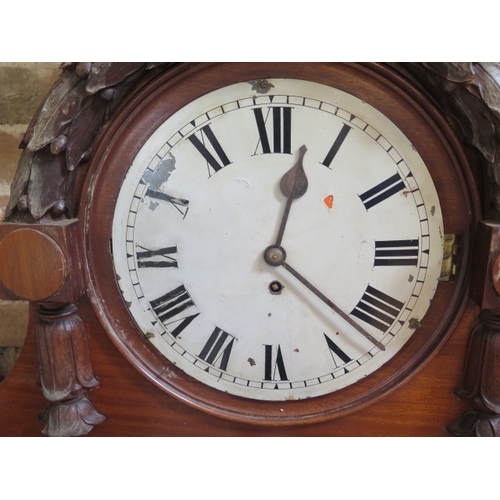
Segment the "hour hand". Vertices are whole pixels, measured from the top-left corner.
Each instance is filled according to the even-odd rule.
[[[296,199],[304,195],[308,187],[308,181],[303,168],[303,158],[308,148],[304,145],[299,150],[299,158],[293,167],[284,174],[280,182],[280,189],[282,193],[287,199],[285,209],[282,218],[275,245],[280,247],[292,203]]]

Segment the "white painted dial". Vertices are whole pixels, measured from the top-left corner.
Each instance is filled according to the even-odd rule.
[[[437,193],[425,164],[404,134],[380,112],[352,95],[321,84],[291,79],[270,79],[264,90],[255,82],[233,84],[200,97],[168,118],[146,142],[132,163],[121,188],[114,215],[112,245],[114,263],[124,301],[141,331],[166,358],[200,382],[235,395],[262,400],[302,399],[326,394],[347,386],[372,373],[393,357],[415,331],[412,320],[421,320],[430,305],[440,276],[442,253],[442,217]],[[300,162],[308,184],[304,193],[289,203],[289,215],[281,235],[280,226],[288,199],[279,183]],[[270,265],[264,257],[268,246],[278,247],[278,265]]]

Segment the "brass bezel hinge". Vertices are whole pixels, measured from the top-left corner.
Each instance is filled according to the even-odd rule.
[[[457,269],[456,258],[459,252],[460,240],[459,235],[453,234],[445,234],[443,244],[443,257],[440,277],[438,281],[445,282],[453,282],[457,273]]]

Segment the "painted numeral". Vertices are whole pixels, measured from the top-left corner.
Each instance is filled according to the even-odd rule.
[[[216,327],[209,338],[199,355],[199,358],[214,366],[218,363],[218,367],[222,370],[227,370],[228,363],[235,338],[220,328]]]
[[[272,381],[278,380],[277,376],[281,380],[288,380],[280,346],[265,345],[265,373],[264,380]]]
[[[262,108],[253,108],[257,126],[263,154],[276,153],[280,153],[291,154],[291,107],[269,107],[265,119]],[[272,113],[272,139],[273,147],[271,151],[270,142],[266,127],[266,122],[270,113]]]
[[[364,205],[367,210],[383,201],[402,190],[405,189],[405,185],[398,172],[392,176],[379,184],[360,195],[359,196]]]
[[[368,286],[360,301],[351,312],[351,314],[380,330],[385,332],[394,321],[405,304],[401,302],[369,285]]]
[[[160,320],[164,323],[181,313],[186,309],[195,305],[189,294],[183,284],[173,290],[157,298],[150,302],[152,309]]]
[[[340,358],[344,365],[348,363],[353,360],[329,337],[325,333],[324,335],[325,339],[330,350],[336,367],[338,367],[337,358]]]
[[[157,191],[153,189],[149,188],[146,192],[146,196],[163,201],[171,203],[174,208],[185,217],[189,208],[189,201],[185,199],[174,197],[160,191]]]
[[[329,168],[332,162],[345,140],[351,128],[349,125],[345,124],[342,127],[342,128],[330,149],[322,163],[325,166]]]
[[[406,240],[397,240],[375,241],[375,251],[374,266],[416,266],[417,264],[419,252],[419,243],[418,239],[410,239]]]
[[[174,338],[177,338],[189,325],[200,313],[197,313],[192,315],[185,317],[181,319],[180,322],[170,333]],[[179,321],[179,320],[177,320],[170,323],[173,324]]]
[[[231,163],[216,137],[210,127],[210,125],[207,125],[201,128],[200,134],[201,140],[195,133],[188,137],[189,140],[207,162],[210,167],[216,172],[220,171],[224,167]],[[212,148],[214,154],[211,153],[207,147],[205,141],[205,137]]]
[[[136,254],[139,268],[167,268],[171,267],[178,268],[177,260],[170,255],[177,253],[177,246],[167,247],[156,250],[150,250],[137,244],[142,250],[138,250]]]

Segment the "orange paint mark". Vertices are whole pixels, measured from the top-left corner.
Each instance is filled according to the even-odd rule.
[[[328,195],[324,200],[325,205],[330,209],[332,209],[334,200],[334,196],[332,195]]]

